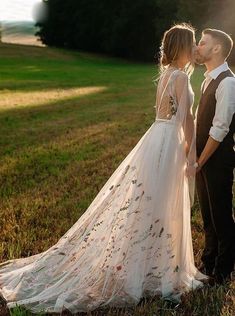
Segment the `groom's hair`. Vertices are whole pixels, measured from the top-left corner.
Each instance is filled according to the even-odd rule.
[[[207,34],[211,36],[213,38],[221,45],[222,49],[222,53],[224,58],[227,59],[228,55],[229,56],[233,46],[233,41],[231,37],[226,33],[225,32],[220,30],[207,28],[208,29],[203,30],[202,33],[203,34]]]

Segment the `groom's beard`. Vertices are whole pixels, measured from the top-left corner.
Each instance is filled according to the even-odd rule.
[[[205,63],[210,61],[212,57],[211,56],[212,49],[210,49],[207,54],[208,55],[203,56],[198,53],[195,57],[195,63],[200,65],[205,64]]]

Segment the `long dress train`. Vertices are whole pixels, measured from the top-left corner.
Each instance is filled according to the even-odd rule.
[[[120,307],[136,305],[142,297],[159,294],[164,297],[177,298],[183,293],[203,285],[200,279],[206,278],[194,266],[190,220],[190,191],[189,178],[185,175],[186,159],[185,143],[191,148],[188,157],[193,157],[194,149],[194,125],[189,123],[192,119],[191,108],[193,101],[193,94],[187,75],[182,71],[168,68],[161,76],[157,91],[156,119],[150,127],[108,180],[85,212],[64,236],[53,246],[44,252],[29,257],[6,261],[0,265],[0,293],[6,299],[8,306],[23,305],[34,313],[43,312],[60,312],[65,309],[73,313],[93,310],[107,305]]]

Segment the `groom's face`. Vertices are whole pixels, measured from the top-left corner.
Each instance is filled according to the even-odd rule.
[[[208,34],[203,34],[198,44],[197,48],[195,52],[195,62],[199,64],[203,64],[209,61],[213,58],[213,49],[215,45],[214,39]]]

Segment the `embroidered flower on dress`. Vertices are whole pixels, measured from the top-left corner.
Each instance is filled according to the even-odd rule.
[[[174,100],[172,96],[170,96],[170,102],[169,100],[171,114],[172,116],[176,114],[177,110],[177,108]]]
[[[159,232],[159,236],[160,238],[164,230],[164,228],[162,226],[160,233]]]

